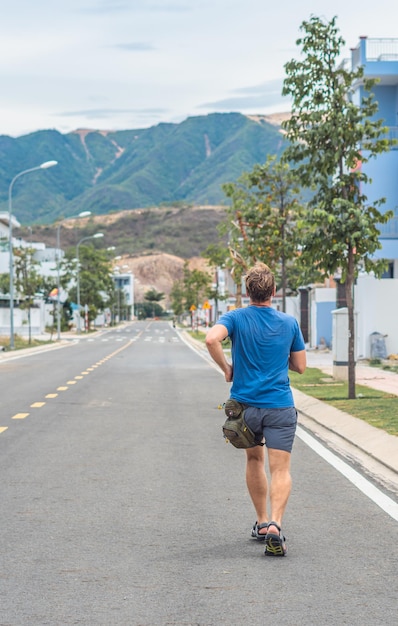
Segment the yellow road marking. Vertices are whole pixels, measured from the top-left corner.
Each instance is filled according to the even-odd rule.
[[[29,417],[29,413],[19,413],[15,415],[11,418],[14,419],[23,419],[27,417],[28,415]]]
[[[7,427],[0,427],[0,434],[9,428]]]
[[[40,408],[46,404],[45,402],[36,402],[32,404],[31,403],[31,408]]]
[[[88,371],[84,371],[80,373],[83,375],[87,375],[90,373]]]
[[[83,378],[84,377],[80,375],[74,377],[76,378],[74,379],[79,380]]]
[[[72,385],[76,384],[76,381],[74,380],[72,381],[67,381],[67,385]]]
[[[87,367],[87,371],[93,371],[94,368],[92,367],[88,368]]]
[[[59,395],[56,393],[51,393],[49,394],[48,394],[44,397],[49,398],[55,398]]]
[[[68,387],[66,386],[60,386],[62,387],[58,387],[57,390],[58,391],[64,391],[68,389]]]

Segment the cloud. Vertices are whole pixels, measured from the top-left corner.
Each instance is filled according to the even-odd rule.
[[[171,1],[162,3],[160,2],[148,2],[148,0],[121,0],[117,1],[113,0],[95,0],[95,2],[78,8],[79,13],[94,14],[101,14],[127,12],[133,11],[150,12],[186,12],[192,9],[192,6],[183,1],[179,2],[175,2]]]
[[[266,107],[287,104],[288,98],[282,96],[283,79],[276,79],[257,85],[236,89],[231,97],[216,101],[201,104],[198,108],[202,108],[220,110],[228,110],[263,109]]]
[[[112,0],[101,0],[95,2],[91,4],[80,7],[76,10],[80,13],[89,14],[95,14],[116,13],[128,11],[131,9],[130,3],[128,1],[116,2],[112,2]]]
[[[67,111],[56,114],[61,117],[85,117],[88,119],[101,119],[132,114],[141,116],[154,115],[163,115],[167,113],[168,109],[159,108],[137,109],[123,109],[104,108],[100,109],[90,109],[71,111]]]
[[[148,51],[155,50],[155,48],[152,44],[145,42],[133,42],[129,43],[125,43],[115,44],[108,47],[128,51],[138,52],[141,51]]]

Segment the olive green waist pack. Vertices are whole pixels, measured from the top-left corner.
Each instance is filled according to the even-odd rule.
[[[230,442],[234,447],[244,449],[250,448],[259,445],[264,445],[262,442],[262,435],[256,435],[249,427],[244,419],[245,407],[235,399],[229,398],[224,405],[224,410],[227,418],[222,427],[224,437],[227,443]]]

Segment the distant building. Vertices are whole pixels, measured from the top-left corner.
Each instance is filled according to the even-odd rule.
[[[115,284],[117,295],[117,307],[115,312],[115,316],[118,322],[122,319],[134,319],[134,275],[131,273],[114,273],[112,277]],[[118,295],[123,291],[124,303],[127,307],[129,314],[125,311],[122,312],[123,306]]]

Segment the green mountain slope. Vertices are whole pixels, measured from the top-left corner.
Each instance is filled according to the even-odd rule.
[[[57,160],[59,166],[20,177],[13,188],[13,212],[22,224],[49,223],[61,216],[65,217],[89,210],[98,215],[116,211],[157,206],[163,203],[177,202],[219,204],[226,200],[221,188],[223,183],[235,180],[257,162],[264,162],[268,154],[279,154],[283,149],[283,138],[277,128],[263,121],[255,121],[237,113],[191,117],[179,124],[162,124],[146,129],[111,132],[82,130],[64,135],[54,130],[39,131],[16,139],[0,135],[0,210],[7,210],[8,187],[12,178],[19,172],[48,160]]]

